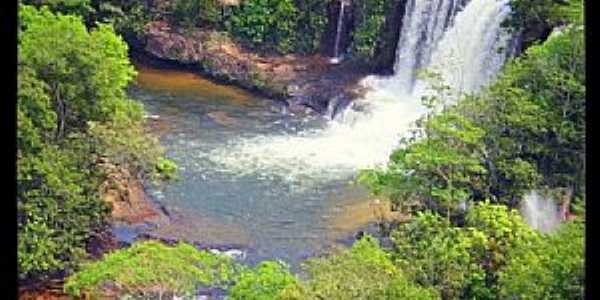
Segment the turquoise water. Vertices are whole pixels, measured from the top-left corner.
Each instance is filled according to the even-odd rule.
[[[310,256],[317,254],[345,238],[352,236],[352,230],[358,226],[340,226],[335,222],[345,211],[344,206],[366,199],[366,192],[359,187],[350,184],[353,174],[329,177],[325,180],[306,182],[301,178],[290,179],[285,173],[269,172],[263,168],[241,170],[231,167],[239,157],[226,152],[231,145],[247,139],[277,137],[296,134],[300,131],[323,128],[327,121],[319,116],[297,115],[286,113],[283,106],[274,101],[257,98],[236,90],[216,90],[224,88],[180,72],[169,72],[143,67],[140,71],[137,84],[130,87],[129,96],[144,103],[147,113],[167,126],[162,132],[161,141],[167,151],[167,156],[175,161],[181,169],[178,180],[164,184],[159,187],[149,187],[149,193],[169,210],[179,212],[182,220],[172,228],[160,229],[167,234],[214,246],[234,245],[247,252],[247,261],[254,262],[264,259],[281,259],[293,265]],[[169,81],[177,82],[179,88],[169,89]]]

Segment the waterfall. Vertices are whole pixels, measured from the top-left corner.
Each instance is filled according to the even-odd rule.
[[[561,222],[561,217],[557,203],[554,199],[547,197],[543,197],[536,191],[534,190],[525,196],[521,204],[521,213],[530,226],[542,232],[546,233],[550,232],[558,226]]]
[[[444,33],[445,28],[449,25],[458,7],[458,0],[431,0],[427,1],[413,0],[409,0],[405,12],[396,53],[396,59],[394,67],[395,77],[401,88],[410,91],[415,81],[415,76],[418,69],[428,65],[433,50]]]
[[[419,68],[427,67],[439,71],[452,86],[465,91],[475,90],[490,80],[504,62],[503,32],[499,25],[510,11],[506,0],[471,0],[462,8],[459,0],[409,0],[396,53],[395,74],[390,77],[369,76],[361,82],[370,90],[361,98],[354,101],[351,106],[362,106],[360,111],[349,108],[339,113],[325,128],[304,130],[297,133],[255,137],[240,139],[218,151],[207,154],[207,158],[219,163],[226,170],[232,170],[238,174],[258,173],[288,179],[294,182],[321,181],[352,176],[360,169],[382,166],[388,162],[390,154],[399,146],[400,139],[408,134],[416,120],[427,111],[420,103],[427,85],[414,77]]]
[[[493,5],[493,1],[473,1],[462,11],[458,13],[454,26],[445,32],[431,58],[431,70],[440,74],[451,87],[458,91],[474,91],[497,74],[504,62],[510,43],[509,35],[505,34],[501,31],[501,23],[509,15],[510,11],[508,4],[510,0],[502,0]]]
[[[344,16],[344,9],[346,4],[346,0],[340,0],[340,8],[337,23],[336,35],[335,39],[334,48],[334,54],[331,60],[331,63],[339,63],[340,60],[339,55],[339,45],[340,41],[343,22]]]

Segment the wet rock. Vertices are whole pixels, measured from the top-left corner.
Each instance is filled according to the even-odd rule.
[[[99,188],[99,192],[101,196],[112,208],[110,218],[112,222],[124,222],[128,224],[139,224],[147,221],[162,222],[166,218],[152,201],[147,197],[142,183],[140,179],[132,175],[126,167],[121,166],[110,163],[106,158],[97,158],[98,166],[106,173],[106,178]]]
[[[326,57],[318,55],[306,56],[290,54],[284,56],[272,54],[258,54],[244,49],[224,35],[215,31],[197,29],[185,32],[163,21],[154,21],[146,24],[144,32],[145,40],[144,51],[156,58],[194,67],[216,79],[233,83],[245,88],[256,91],[270,98],[287,101],[291,111],[303,111],[307,107],[320,114],[326,114],[330,99],[342,93],[344,99],[351,100],[357,96],[356,90],[359,80],[369,73],[368,67],[351,61],[345,61],[337,65],[330,65]]]
[[[329,101],[326,113],[325,114],[329,119],[333,120],[336,116],[337,115],[342,112],[348,107],[351,102],[351,99],[345,94],[340,94],[336,96],[335,96]]]

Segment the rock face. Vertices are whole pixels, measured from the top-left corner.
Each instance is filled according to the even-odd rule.
[[[244,49],[225,34],[209,30],[196,29],[184,31],[171,25],[165,21],[152,21],[145,26],[143,48],[145,52],[156,58],[187,66],[221,81],[232,83],[274,99],[286,101],[291,107],[298,106],[309,107],[319,113],[326,114],[330,98],[336,96],[351,99],[357,95],[355,88],[357,82],[368,73],[367,68],[350,62],[334,65],[328,64],[328,59],[319,55],[310,56],[265,54],[261,55]]]
[[[111,205],[112,209],[110,221],[115,222],[123,222],[129,224],[136,224],[151,221],[158,222],[165,219],[165,215],[160,210],[146,195],[141,181],[137,178],[131,175],[127,168],[112,164],[101,157],[98,161],[99,166],[106,172],[107,178],[100,186],[100,194],[103,199]]]

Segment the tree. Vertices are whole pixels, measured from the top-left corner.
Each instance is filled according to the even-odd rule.
[[[310,278],[304,285],[305,294],[300,299],[408,299],[439,299],[439,295],[431,289],[424,288],[411,281],[393,264],[389,254],[380,248],[374,237],[366,236],[354,243],[351,249],[326,257],[309,260],[305,266]]]
[[[567,24],[583,24],[583,15],[584,0],[510,0],[511,13],[503,25],[513,31],[522,33],[522,42],[526,48],[538,41],[546,39],[551,30],[555,27]]]
[[[482,150],[483,146],[482,141],[484,131],[462,115],[448,111],[427,120],[423,126],[424,137],[402,149],[396,150],[391,156],[388,170],[362,173],[360,181],[367,183],[377,192],[384,192],[391,196],[396,205],[401,205],[416,199],[428,208],[444,211],[448,219],[461,201],[466,201],[473,197],[472,193],[477,187],[476,178],[487,173],[483,165]]]
[[[214,26],[216,24],[220,21],[220,16],[219,3],[215,0],[177,0],[174,4],[173,11],[174,17],[177,22],[187,27],[192,27],[204,25]]]
[[[94,232],[103,225],[110,208],[100,198],[98,189],[105,176],[96,165],[97,156],[106,156],[116,161],[123,155],[131,160],[129,166],[138,173],[156,172],[161,160],[164,171],[170,167],[162,161],[162,150],[141,131],[143,110],[141,104],[126,97],[125,88],[135,73],[128,59],[126,44],[113,31],[111,26],[100,24],[89,32],[80,17],[51,13],[47,7],[37,8],[21,4],[19,11],[18,111],[17,138],[17,186],[19,253],[19,277],[39,279],[59,272],[72,270],[85,255],[85,245]],[[136,134],[134,139],[123,139],[128,131]],[[114,130],[128,129],[123,136]],[[134,153],[144,148],[145,156]]]
[[[392,232],[391,236],[394,243],[393,257],[398,266],[416,282],[426,287],[433,287],[441,293],[443,299],[485,298],[489,296],[489,291],[485,285],[485,273],[483,267],[478,264],[477,258],[485,249],[486,236],[480,231],[474,228],[465,229],[453,226],[450,222],[437,214],[429,212],[424,213],[418,213],[416,218],[409,223],[400,226]]]
[[[546,236],[538,243],[524,244],[513,250],[505,267],[501,270],[499,275],[500,295],[504,298],[533,299],[584,299],[585,275],[585,223],[582,219],[561,226],[557,231]]]
[[[68,278],[64,288],[69,294],[79,297],[84,293],[88,293],[93,296],[99,296],[108,291],[104,288],[113,287],[119,295],[138,295],[146,298],[156,296],[160,299],[165,295],[187,295],[193,293],[199,286],[225,286],[235,279],[240,269],[229,257],[198,250],[190,245],[182,243],[171,247],[155,241],[138,242],[128,248],[108,254],[99,261],[84,265],[81,270]]]
[[[442,85],[433,85],[435,95],[424,99],[424,103],[432,108],[441,107],[420,121],[416,137],[407,141],[391,155],[387,168],[361,172],[358,180],[367,184],[373,193],[386,195],[401,208],[446,210],[448,217],[459,202],[490,200],[497,203],[503,203],[513,207],[517,206],[524,193],[539,186],[572,189],[574,197],[583,198],[585,166],[585,51],[583,45],[583,28],[571,26],[549,38],[544,44],[531,47],[523,56],[510,61],[492,84],[477,95],[448,95]],[[456,106],[444,106],[447,100],[458,99]]]
[[[284,54],[291,51],[296,39],[295,33],[297,14],[297,9],[292,0],[248,0],[243,2],[240,6],[233,9],[233,13],[228,21],[227,29],[230,33],[248,43],[251,47],[277,51]]]
[[[47,85],[36,77],[34,71],[29,67],[20,63],[18,75],[18,84],[17,163],[18,251],[19,278],[35,276],[42,277],[73,266],[82,257],[86,240],[92,233],[93,229],[100,225],[109,208],[98,198],[97,191],[99,175],[93,167],[91,159],[85,153],[91,149],[75,138],[69,137],[64,139],[60,146],[48,142],[54,138],[56,129],[56,115],[47,91]]]
[[[236,283],[229,291],[228,299],[235,300],[262,300],[279,299],[282,291],[298,284],[297,278],[289,272],[286,265],[280,262],[270,261],[263,261],[255,269],[244,272],[240,275],[239,279]]]
[[[386,11],[389,10],[394,1],[386,0],[360,0],[362,1],[357,1],[356,6],[360,12],[358,18],[356,28],[353,32],[352,36],[353,38],[352,44],[353,52],[359,57],[367,60],[372,59],[375,54],[376,47],[380,40],[379,41],[384,24]]]
[[[140,121],[142,117],[142,108],[140,104],[126,97],[125,88],[136,73],[127,56],[127,45],[117,36],[110,25],[100,25],[89,33],[79,17],[66,15],[54,15],[44,7],[40,10],[27,6],[22,6],[20,10],[21,27],[23,31],[19,43],[19,58],[34,69],[38,77],[47,84],[57,115],[57,138],[63,137],[69,132],[84,129],[87,121]]]

